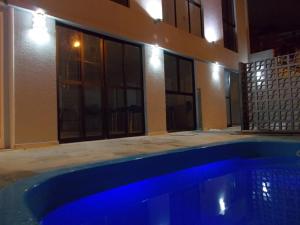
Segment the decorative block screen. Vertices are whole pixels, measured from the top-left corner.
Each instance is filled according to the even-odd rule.
[[[246,64],[241,64],[240,70],[241,72],[241,81],[243,105],[243,130],[275,132],[300,132],[300,52],[282,56]]]
[[[256,169],[251,172],[252,176],[252,194],[251,192],[252,218],[256,221],[260,221],[259,224],[268,225],[278,225],[299,224],[300,218],[299,209],[300,211],[300,193],[299,195],[300,175],[299,170],[295,168],[273,168],[263,169]]]

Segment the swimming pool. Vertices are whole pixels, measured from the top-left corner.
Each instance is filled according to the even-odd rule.
[[[136,157],[51,172],[37,177],[22,181],[5,189],[0,192],[0,225],[31,225],[35,224],[52,225],[129,225],[210,225],[215,224],[226,225],[241,224],[245,225],[272,224],[282,224],[296,225],[300,219],[300,142],[277,142],[244,141],[233,143],[189,148],[147,156]]]

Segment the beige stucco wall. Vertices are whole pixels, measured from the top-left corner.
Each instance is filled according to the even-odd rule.
[[[219,81],[215,81],[216,70],[211,62],[215,62],[237,71],[239,61],[246,61],[248,56],[248,27],[244,15],[246,7],[246,0],[237,1],[237,16],[238,22],[237,27],[240,54],[238,54],[223,47],[223,37],[221,0],[203,0],[205,28],[205,34],[208,28],[215,30],[217,39],[215,43],[209,43],[204,39],[193,35],[164,23],[155,23],[146,10],[146,0],[132,0],[129,8],[119,5],[108,0],[88,0],[82,1],[60,0],[58,5],[54,0],[8,0],[8,3],[33,10],[40,8],[46,10],[47,14],[53,17],[47,19],[47,25],[50,36],[50,42],[43,46],[37,45],[28,38],[28,32],[32,26],[32,16],[30,12],[15,8],[14,25],[14,54],[13,91],[13,111],[11,120],[13,125],[12,133],[13,147],[17,147],[34,143],[57,143],[57,109],[56,86],[55,23],[54,18],[70,23],[83,28],[130,41],[148,44],[157,44],[161,47],[175,53],[195,59],[196,87],[201,89],[201,102],[203,129],[226,128],[226,113],[223,68],[218,70]],[[145,45],[144,50],[144,66],[146,130],[147,134],[157,134],[166,132],[165,89],[163,65],[163,55],[161,49],[158,56],[162,63],[159,68],[153,68],[150,63],[151,57],[151,46]]]
[[[146,128],[146,133],[150,135],[160,134],[166,132],[166,106],[165,89],[164,68],[164,64],[159,62],[163,62],[163,50],[156,50],[157,52],[153,54],[153,47],[145,44],[144,51],[144,77],[145,87],[144,91],[145,95],[145,106]],[[157,60],[157,62],[152,63],[152,60]],[[154,63],[158,63],[157,65]],[[155,58],[151,57],[157,57]]]
[[[15,124],[14,131],[15,141],[14,145],[37,143],[53,143],[57,142],[57,120],[56,87],[56,71],[55,24],[53,20],[47,19],[47,25],[50,36],[49,44],[39,45],[32,41],[28,34],[32,26],[32,14],[16,9],[14,11],[14,64],[14,116]]]
[[[197,61],[195,61],[195,72],[197,77],[196,82],[196,88],[199,88],[201,91],[201,98],[202,120],[202,125],[204,130],[215,129],[227,128],[226,106],[225,96],[224,81],[224,68],[219,65]]]
[[[144,0],[130,0],[130,8],[128,8],[107,0],[88,0],[82,1],[62,0],[57,5],[57,1],[49,0],[8,0],[8,3],[29,9],[43,8],[49,15],[76,23],[95,31],[112,35],[135,41],[151,44],[157,44],[162,47],[187,56],[200,60],[217,61],[232,69],[238,69],[238,63],[240,60],[240,56],[234,52],[224,48],[221,41],[214,44],[208,42],[204,39],[188,33],[165,23],[155,23],[146,10],[148,1]],[[222,33],[220,27],[220,23],[222,16],[220,12],[221,0],[207,0],[203,2],[203,11],[207,11],[204,15],[204,19],[205,27],[212,27],[220,36]],[[237,1],[237,16],[241,21],[238,26],[238,34],[243,33],[247,26],[244,22],[243,16],[246,0]],[[244,49],[246,39],[243,35],[239,40],[240,49]],[[215,12],[214,17],[211,17],[211,12]]]

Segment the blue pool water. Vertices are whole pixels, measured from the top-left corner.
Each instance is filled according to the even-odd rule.
[[[143,155],[55,170],[19,181],[0,190],[0,225],[174,225],[300,225],[300,140],[288,141],[268,141],[257,139],[180,149],[149,155]]]
[[[152,177],[85,196],[64,204],[49,212],[41,220],[41,225],[296,225],[300,224],[300,160],[296,157],[267,157],[251,159],[246,159],[236,158],[214,162]]]

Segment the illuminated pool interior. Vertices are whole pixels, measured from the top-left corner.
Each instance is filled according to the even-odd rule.
[[[38,176],[26,179],[0,190],[0,225],[130,225],[270,225],[298,225],[300,220],[300,141],[272,141],[248,140],[243,141],[179,149],[148,155],[143,155],[46,172]]]
[[[157,225],[210,225],[214,224],[225,225],[241,224],[245,225],[272,224],[286,224],[295,225],[300,223],[300,159],[287,158],[283,159],[277,159],[268,158],[264,159],[246,160],[240,159],[228,160],[187,169],[137,182],[84,197],[60,207],[46,215],[42,220],[41,225],[61,225],[65,224],[74,225]]]

